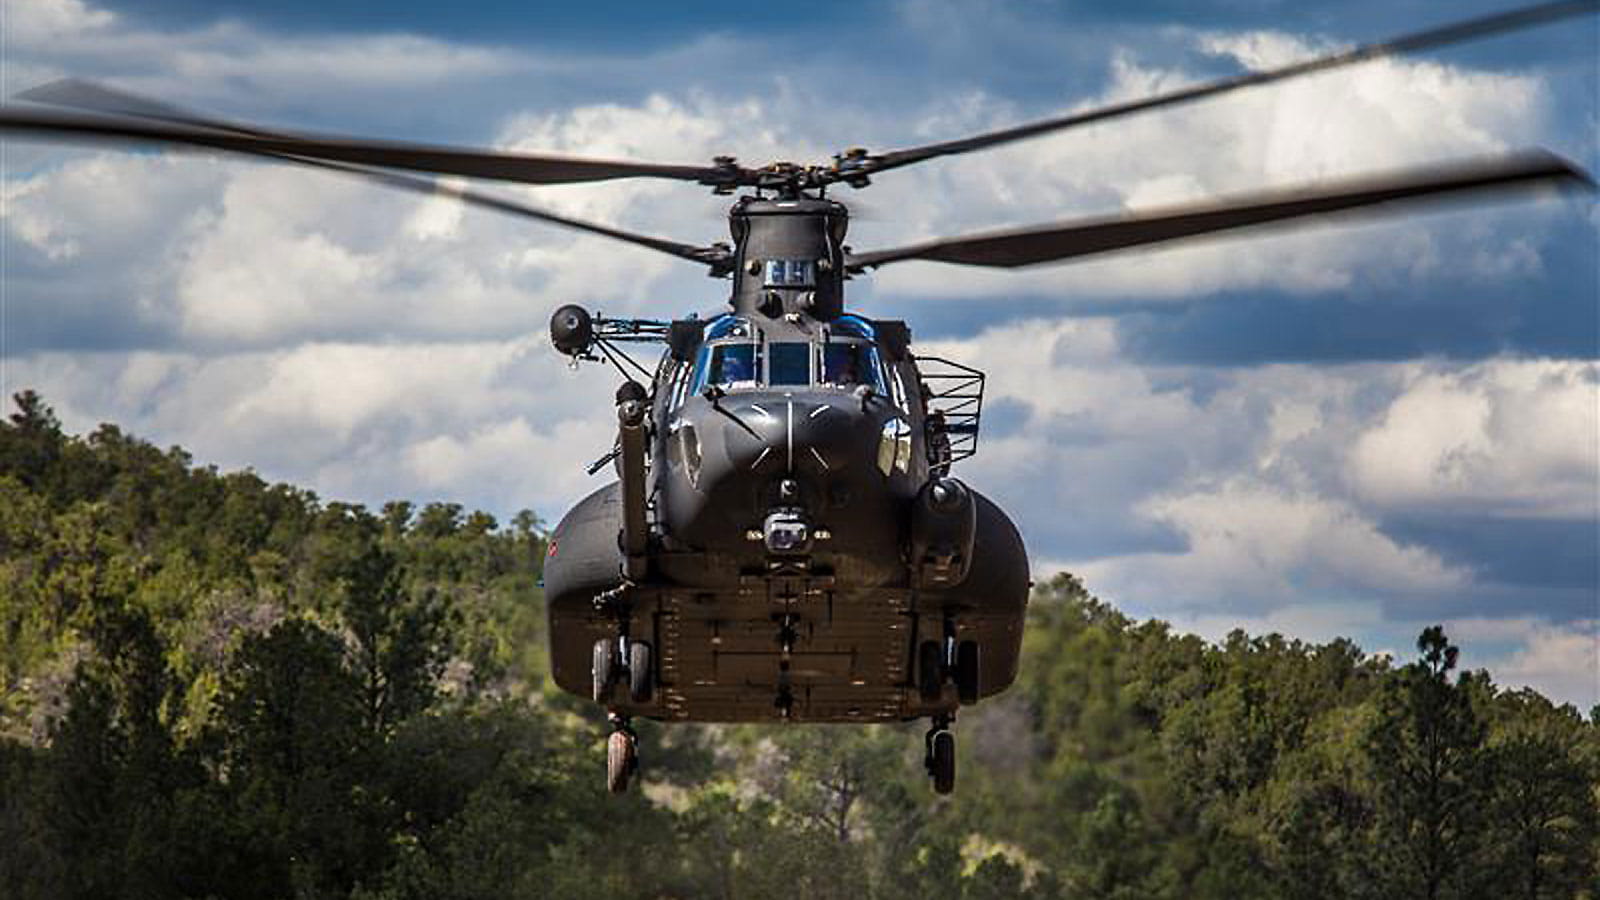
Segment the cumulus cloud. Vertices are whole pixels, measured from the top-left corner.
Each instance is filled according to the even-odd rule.
[[[526,71],[534,65],[527,56],[501,48],[459,44],[418,35],[393,32],[346,35],[276,35],[233,21],[216,21],[171,31],[151,29],[101,6],[77,0],[15,0],[7,3],[6,37],[9,53],[3,64],[8,76],[79,76],[114,70],[126,86],[173,100],[212,96],[224,88],[237,94],[264,89],[332,100],[368,88],[404,89],[435,84],[446,79],[477,79]]]
[[[27,43],[106,32],[117,20],[116,14],[108,10],[94,8],[80,0],[13,0],[7,4],[7,27],[9,40]]]
[[[1414,167],[1532,144],[1547,130],[1548,90],[1536,76],[1464,70],[1439,63],[1387,59],[1221,99],[1025,142],[948,165],[929,176],[938,186],[938,201],[919,204],[904,190],[915,212],[892,243],[966,229],[1153,208],[1206,197]],[[882,291],[935,297],[1009,293],[1186,299],[1226,290],[1270,288],[1306,293],[1395,279],[1409,281],[1436,273],[1444,260],[1470,265],[1485,276],[1519,274],[1539,264],[1527,243],[1485,227],[1498,212],[1450,213],[1450,224],[1318,225],[1264,239],[1190,243],[1131,260],[1125,256],[1023,272],[987,272],[918,264],[890,267],[877,277]],[[1070,108],[1082,109],[1143,97],[1199,80],[1194,73],[1117,54],[1106,90]],[[1201,34],[1192,38],[1199,48],[1254,64],[1306,58],[1324,47],[1272,31],[1229,35]],[[940,114],[942,132],[960,134],[994,126],[992,98],[975,97]]]
[[[1500,683],[1513,686],[1529,686],[1558,701],[1573,703],[1584,714],[1600,703],[1600,618],[1560,624],[1537,618],[1514,617],[1497,619],[1477,618],[1445,622],[1446,630],[1453,640],[1463,645],[1463,666],[1488,668]],[[1474,642],[1508,645],[1503,652],[1479,653],[1474,650]]]
[[[1366,600],[1385,598],[1392,600],[1462,591],[1471,581],[1471,572],[1450,566],[1424,548],[1402,545],[1382,534],[1362,512],[1338,500],[1290,493],[1249,482],[1231,481],[1210,490],[1154,498],[1142,506],[1145,514],[1175,526],[1187,539],[1188,549],[1184,554],[1137,554],[1080,566],[1084,577],[1114,597],[1165,598],[1171,607],[1224,605],[1248,611],[1285,605],[1285,597],[1317,596]]]
[[[40,386],[71,429],[88,430],[111,409],[124,429],[188,447],[198,458],[232,468],[252,467],[271,477],[288,477],[327,496],[375,503],[397,496],[447,497],[505,514],[527,506],[552,516],[594,487],[582,474],[582,465],[610,446],[613,426],[593,412],[609,403],[605,381],[576,375],[548,351],[541,337],[488,342],[371,345],[319,343],[284,350],[232,353],[203,358],[183,353],[96,354],[40,354],[8,364],[14,384]]]
[[[1065,566],[1086,576],[1093,588],[1143,610],[1193,617],[1224,609],[1263,620],[1309,604],[1369,604],[1412,618],[1434,610],[1537,609],[1574,603],[1528,585],[1502,584],[1497,573],[1518,568],[1492,557],[1464,558],[1450,545],[1433,546],[1388,526],[1393,512],[1468,511],[1480,516],[1538,515],[1592,520],[1600,466],[1593,423],[1594,373],[1590,363],[1496,359],[1470,365],[1432,362],[1330,366],[1283,365],[1221,372],[1135,364],[1123,356],[1111,318],[1059,321],[1035,320],[996,327],[971,340],[933,342],[928,351],[989,368],[989,402],[1021,410],[1022,426],[985,438],[980,455],[965,466],[965,477],[999,497],[1034,545],[1038,573]],[[1461,441],[1470,442],[1470,480],[1437,480],[1438,459],[1458,459]],[[1429,386],[1474,392],[1463,405],[1477,425],[1466,427],[1451,405],[1426,394]],[[1580,545],[1544,552],[1593,556]],[[1502,552],[1526,553],[1525,541]],[[1567,531],[1565,541],[1581,540],[1581,531]]]
[[[1592,518],[1598,510],[1596,458],[1600,458],[1600,365],[1576,361],[1506,360],[1448,372],[1419,370],[1376,423],[1361,433],[1351,453],[1348,472],[1355,489],[1367,501],[1384,508],[1443,508],[1535,517]]]

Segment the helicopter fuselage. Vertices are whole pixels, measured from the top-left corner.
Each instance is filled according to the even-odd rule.
[[[903,322],[879,322],[843,312],[844,208],[825,200],[740,201],[731,218],[738,249],[732,310],[708,319],[678,322],[649,387],[625,385],[619,396],[618,480],[583,500],[553,532],[545,573],[555,681],[574,693],[599,695],[591,647],[611,639],[650,646],[651,696],[598,697],[616,711],[664,719],[854,721],[906,719],[954,710],[961,692],[951,677],[959,644],[982,648],[967,700],[1003,690],[1014,678],[1028,582],[1027,559],[1016,529],[995,505],[950,475],[950,428],[911,351]]]

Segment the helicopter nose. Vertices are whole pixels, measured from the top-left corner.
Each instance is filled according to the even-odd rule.
[[[872,430],[863,424],[859,410],[826,398],[766,398],[745,403],[738,413],[748,424],[759,445],[753,443],[746,455],[753,454],[748,465],[751,471],[761,474],[793,473],[814,475],[825,478],[850,468],[861,442],[861,433]]]

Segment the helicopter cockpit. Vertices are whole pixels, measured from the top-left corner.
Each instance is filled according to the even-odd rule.
[[[864,384],[879,394],[887,394],[885,370],[870,323],[856,316],[846,315],[819,326],[811,340],[767,339],[762,330],[748,319],[729,315],[713,321],[706,329],[705,340],[697,354],[690,382],[691,392],[699,394],[712,385],[726,392],[745,390],[793,388],[832,388],[852,391]]]

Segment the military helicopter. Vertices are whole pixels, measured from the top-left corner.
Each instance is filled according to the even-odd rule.
[[[1005,690],[1015,678],[1030,580],[1028,558],[1017,527],[995,503],[951,474],[953,465],[977,452],[985,375],[956,361],[914,354],[907,323],[853,314],[845,303],[846,282],[882,265],[914,260],[1009,268],[1060,261],[1245,227],[1359,209],[1387,211],[1423,201],[1549,186],[1591,186],[1589,176],[1561,158],[1537,151],[1122,215],[962,236],[865,253],[846,245],[849,208],[828,195],[838,185],[860,189],[890,170],[1385,56],[1433,48],[1596,11],[1596,0],[1566,0],[1469,20],[1293,64],[946,142],[881,153],[852,148],[817,166],[778,162],[752,169],[720,156],[705,166],[557,157],[286,132],[232,123],[80,80],[57,82],[18,95],[35,106],[0,107],[0,130],[50,139],[127,141],[231,152],[346,172],[405,190],[434,193],[439,187],[419,172],[543,185],[631,178],[691,181],[736,198],[728,214],[732,242],[693,246],[580,220],[473,190],[454,190],[463,202],[639,245],[701,265],[732,284],[726,310],[672,320],[608,318],[571,305],[556,310],[549,326],[554,347],[574,361],[609,363],[621,372],[616,443],[589,471],[613,467],[617,477],[569,511],[550,536],[545,575],[554,679],[560,687],[604,705],[609,714],[607,785],[623,792],[639,767],[632,716],[679,722],[888,722],[930,718],[923,761],[937,793],[950,793],[955,782],[954,720],[958,709]],[[664,345],[653,371],[632,358],[628,344]]]

